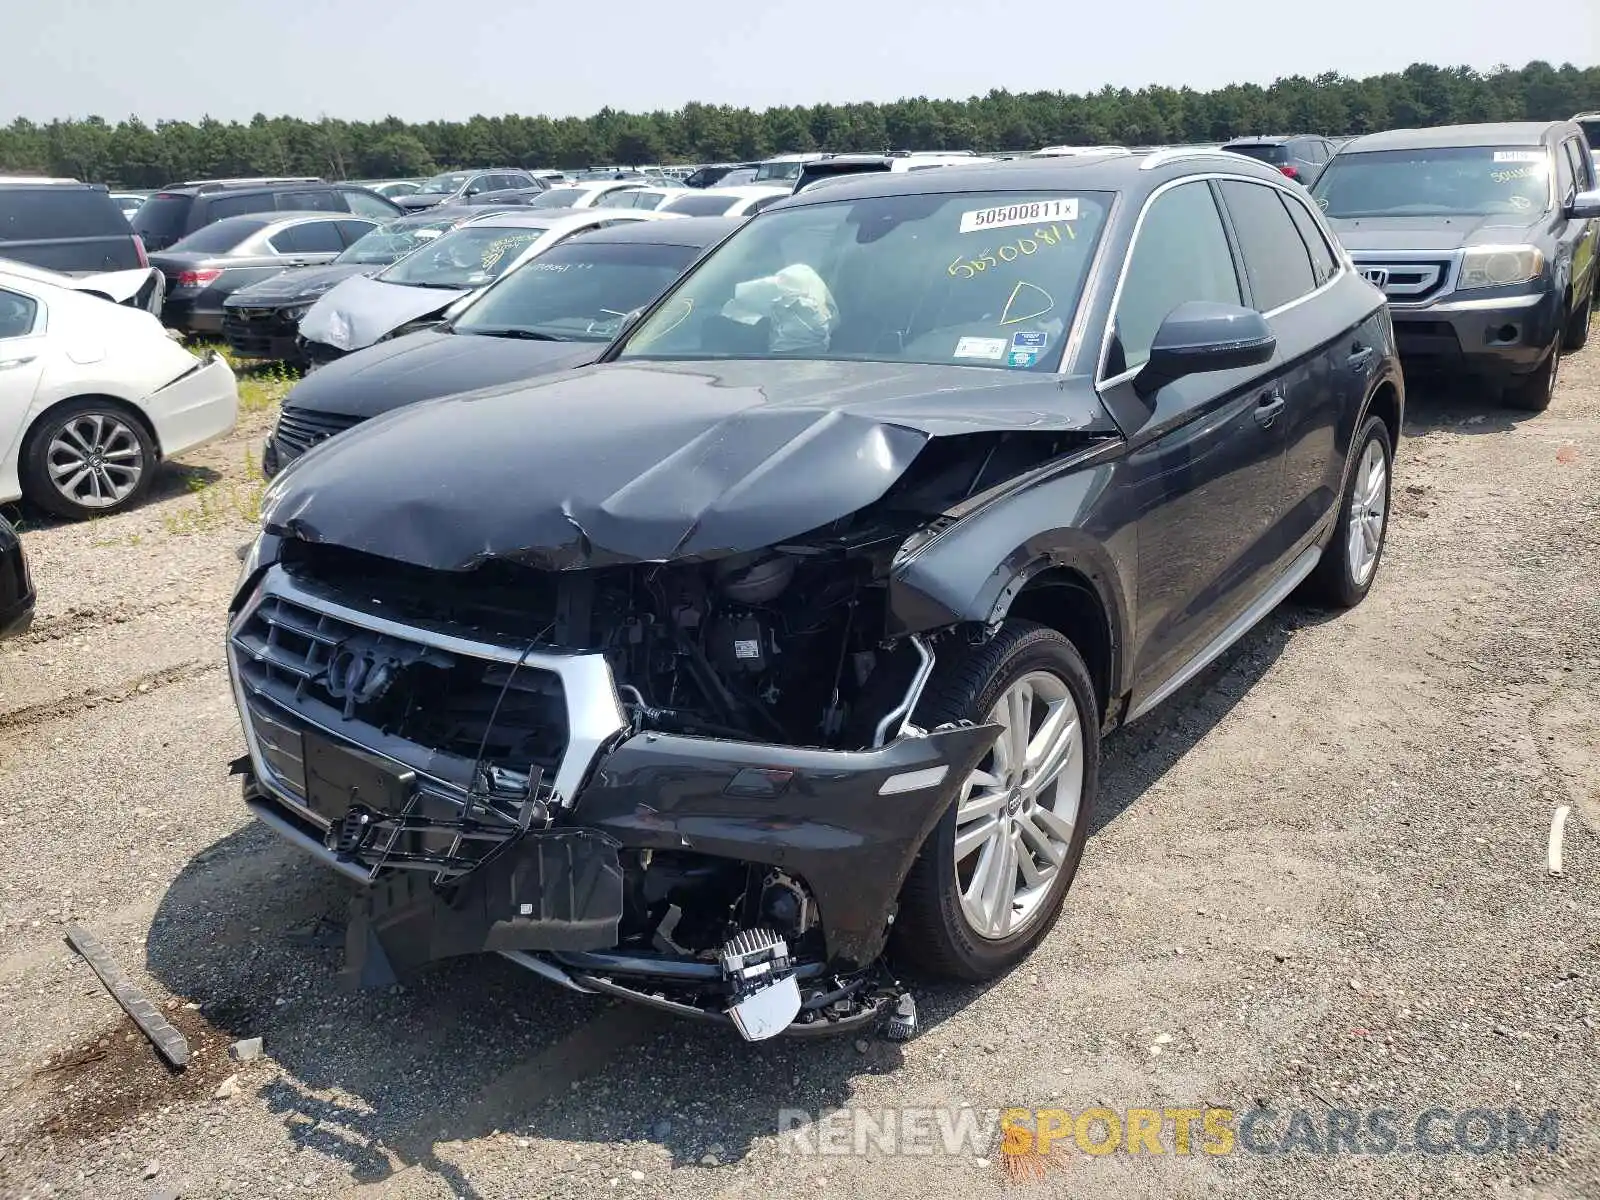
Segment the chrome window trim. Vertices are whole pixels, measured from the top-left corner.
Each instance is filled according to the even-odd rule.
[[[1096,390],[1100,391],[1127,381],[1139,373],[1144,364],[1109,377],[1104,376],[1115,319],[1133,254],[1146,217],[1153,203],[1168,191],[1185,184],[1214,181],[1234,181],[1258,185],[1278,192],[1292,199],[1300,199],[1289,188],[1270,180],[1229,172],[1209,172],[1185,176],[1165,182],[1149,193],[1136,219],[1108,309],[1095,371]],[[1348,256],[1337,252],[1334,256],[1338,268],[1327,280],[1302,296],[1261,314],[1269,320],[1318,296],[1340,283],[1350,268]],[[1317,225],[1327,236],[1328,232],[1318,213]],[[1338,240],[1329,238],[1333,246],[1339,246]]]
[[[568,741],[553,781],[557,804],[571,808],[587,773],[602,748],[629,727],[604,655],[547,648],[529,650],[524,646],[463,637],[424,625],[395,621],[343,603],[320,590],[303,586],[279,565],[271,566],[228,629],[227,641],[230,669],[234,674],[238,698],[242,701],[242,683],[234,664],[234,635],[269,596],[276,596],[373,632],[472,658],[544,670],[561,678],[568,718]],[[264,763],[252,730],[245,730],[253,764],[260,775]],[[241,705],[241,721],[248,727],[248,710]]]

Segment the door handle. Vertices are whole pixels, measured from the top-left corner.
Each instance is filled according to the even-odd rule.
[[[1278,416],[1286,406],[1286,401],[1282,393],[1274,391],[1264,394],[1259,401],[1254,411],[1254,416],[1257,422],[1264,428],[1270,428]]]
[[[33,361],[36,356],[29,356],[19,357],[8,359],[0,359],[0,370],[5,370],[23,366]]]
[[[1347,359],[1347,363],[1352,370],[1359,371],[1364,371],[1372,361],[1375,353],[1374,349],[1357,342],[1352,345],[1352,349]]]

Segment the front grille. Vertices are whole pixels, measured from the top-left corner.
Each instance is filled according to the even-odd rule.
[[[272,439],[278,449],[280,465],[298,457],[314,445],[359,423],[363,418],[294,408],[285,408],[281,414]]]
[[[235,628],[231,636],[248,713],[265,763],[296,796],[306,794],[299,731],[307,724],[410,767],[450,791],[464,796],[481,752],[484,763],[517,775],[551,775],[565,752],[567,739],[566,704],[560,677],[546,670],[471,657],[369,629],[280,596],[267,596]]]
[[[1405,304],[1424,303],[1444,290],[1450,278],[1452,263],[1450,259],[1392,261],[1358,258],[1356,263],[1358,271],[1382,290],[1391,303]]]

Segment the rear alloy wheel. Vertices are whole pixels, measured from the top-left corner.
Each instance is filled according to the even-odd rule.
[[[1509,406],[1529,412],[1542,412],[1547,409],[1554,395],[1558,383],[1563,349],[1563,337],[1558,334],[1538,368],[1530,374],[1514,381],[1505,388],[1505,400]]]
[[[1354,444],[1354,464],[1346,483],[1333,535],[1304,588],[1310,599],[1339,608],[1354,608],[1369,592],[1380,565],[1389,512],[1393,452],[1388,431],[1380,417],[1368,416]]]
[[[49,415],[31,436],[21,469],[24,495],[31,502],[61,517],[78,518],[107,515],[130,507],[148,489],[157,463],[151,436],[138,420],[114,405],[87,399],[69,404]]]
[[[991,979],[1024,958],[1055,923],[1081,858],[1096,789],[1099,752],[1097,704],[1089,674],[1077,649],[1057,631],[1025,622],[1007,622],[988,644],[968,650],[950,663],[941,663],[917,712],[917,724],[930,728],[948,721],[970,720],[1001,726],[995,745],[962,784],[907,877],[895,930],[896,951],[933,974],[967,980]]]

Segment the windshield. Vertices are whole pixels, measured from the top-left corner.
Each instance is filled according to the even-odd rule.
[[[1577,122],[1584,134],[1592,153],[1600,153],[1600,117]]]
[[[1110,200],[1105,193],[985,192],[864,198],[769,211],[737,232],[635,330],[621,353],[624,358],[786,358],[931,363],[1052,371],[1059,360]]]
[[[145,201],[137,211],[132,223],[135,231],[148,240],[170,240],[182,235],[193,200],[192,196],[180,193],[158,193]]]
[[[1311,191],[1327,217],[1534,215],[1546,211],[1551,202],[1547,151],[1541,148],[1454,147],[1338,154],[1333,158]]]
[[[758,182],[793,181],[799,177],[804,164],[798,161],[770,162],[761,164],[755,169],[754,180]]]
[[[1229,144],[1224,148],[1230,152],[1240,154],[1273,164],[1283,163],[1289,160],[1288,147],[1282,144],[1262,143]]]
[[[399,261],[376,277],[383,282],[416,286],[472,289],[486,285],[505,271],[547,231],[541,228],[467,225],[446,233]]]
[[[452,325],[454,332],[505,336],[533,334],[557,340],[606,342],[614,338],[627,316],[649,304],[675,280],[698,252],[694,247],[661,245],[584,243],[580,240],[559,245],[513,271],[462,314]]]
[[[455,172],[441,174],[430,178],[418,187],[417,191],[421,193],[452,193],[461,188],[471,176],[471,172]]]
[[[453,223],[449,219],[426,223],[396,222],[373,230],[363,236],[337,256],[334,262],[344,264],[388,265],[426,243],[435,239],[450,228]]]

